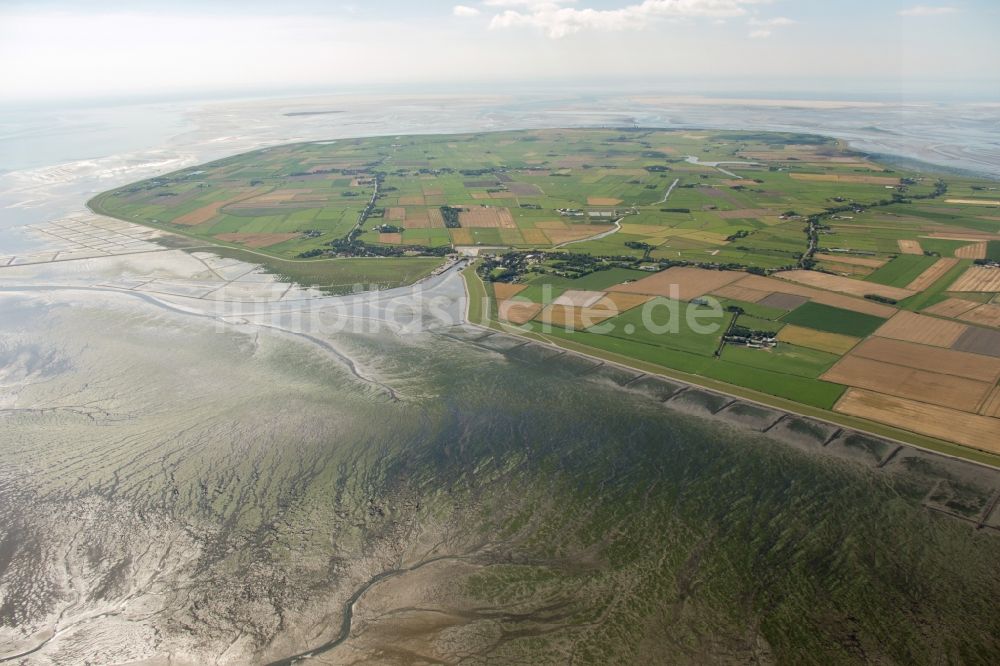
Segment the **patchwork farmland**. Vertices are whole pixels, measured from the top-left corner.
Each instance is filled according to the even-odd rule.
[[[184,236],[196,244],[252,252],[258,261],[283,266],[350,266],[347,257],[390,257],[392,271],[413,280],[428,272],[401,268],[409,263],[458,252],[477,256],[493,325],[508,325],[548,341],[742,390],[763,401],[777,400],[887,428],[894,435],[953,442],[987,451],[994,445],[972,433],[990,433],[1000,408],[1000,389],[994,371],[1000,352],[1000,220],[995,213],[997,183],[963,176],[929,174],[877,163],[834,140],[808,135],[729,131],[686,132],[632,128],[535,130],[463,135],[382,137],[277,146],[172,173],[101,194],[90,203],[96,211]],[[950,434],[931,419],[908,417],[923,406],[936,416],[979,424]]]

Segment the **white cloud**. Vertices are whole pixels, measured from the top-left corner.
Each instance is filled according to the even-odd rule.
[[[780,27],[792,25],[796,23],[794,20],[786,17],[776,17],[768,19],[763,19],[751,18],[747,23],[752,26],[773,27]]]
[[[516,6],[520,9],[508,9],[492,17],[490,27],[496,29],[519,27],[533,27],[543,30],[550,38],[558,38],[584,30],[616,31],[642,28],[657,18],[727,18],[743,16],[747,13],[746,5],[763,3],[768,0],[644,0],[640,3],[613,9],[602,10],[590,8],[564,7],[566,0],[486,0],[486,5],[502,7]]]
[[[772,35],[772,31],[767,29],[759,29],[750,32],[749,37],[753,39],[766,39]]]
[[[910,16],[914,17],[935,16],[956,13],[959,9],[949,6],[931,6],[919,5],[913,7],[901,10],[897,13],[901,16]]]
[[[463,5],[456,5],[453,9],[453,15],[459,17],[473,17],[479,15],[480,11],[476,8]]]

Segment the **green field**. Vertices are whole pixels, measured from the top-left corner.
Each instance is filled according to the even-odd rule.
[[[884,323],[883,319],[874,316],[841,309],[813,302],[809,302],[797,308],[783,317],[783,322],[827,332],[858,337],[865,337],[871,334]]]
[[[989,241],[987,244],[986,260],[987,259],[991,261],[1000,262],[1000,241]]]
[[[869,275],[866,280],[880,284],[904,288],[917,277],[937,261],[937,257],[920,255],[903,254],[898,256]]]

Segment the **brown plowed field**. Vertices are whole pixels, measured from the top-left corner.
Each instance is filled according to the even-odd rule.
[[[406,219],[406,209],[403,207],[390,207],[385,210],[385,219],[389,221],[402,221]]]
[[[591,206],[615,206],[622,203],[621,199],[601,197],[591,197],[587,196],[587,204]]]
[[[747,302],[756,303],[770,295],[771,292],[762,291],[745,287],[741,287],[735,284],[729,284],[713,291],[712,293],[717,296]]]
[[[689,267],[673,267],[628,284],[612,286],[608,291],[657,295],[683,300],[690,300],[716,290],[743,277],[745,273],[730,271],[718,271]]]
[[[402,234],[398,233],[379,233],[379,242],[386,244],[402,244]]]
[[[834,408],[838,412],[883,423],[929,436],[1000,454],[1000,419],[966,413],[952,409],[858,389],[848,389]]]
[[[975,413],[981,402],[992,389],[993,384],[950,375],[946,375],[883,362],[851,354],[843,358],[821,377],[825,381],[871,390],[881,393]]]
[[[869,294],[875,294],[895,300],[902,300],[913,295],[913,291],[829,274],[806,270],[792,270],[775,273],[775,277],[809,286],[859,297],[863,297]]]
[[[871,337],[862,342],[852,351],[851,355],[942,374],[953,375],[991,384],[995,384],[1000,378],[1000,359],[981,355],[929,346],[881,337]]]
[[[898,240],[897,243],[900,251],[905,254],[923,255],[924,253],[923,249],[918,241],[912,240]]]
[[[949,291],[964,292],[1000,292],[1000,268],[992,268],[984,266],[971,266],[954,284],[949,287]]]
[[[803,296],[817,303],[886,318],[893,316],[898,311],[894,307],[869,300],[856,298],[811,288],[772,278],[753,275],[749,275],[737,282],[736,286],[753,288],[763,291],[776,292]]]
[[[915,292],[923,291],[932,285],[958,263],[958,259],[948,258],[941,258],[929,267],[909,284],[906,288]]]
[[[425,205],[425,200],[423,196],[419,195],[413,195],[409,196],[403,196],[399,197],[398,202],[401,206],[420,206]]]
[[[945,348],[950,348],[969,327],[959,323],[904,311],[900,311],[875,331],[874,335],[889,338]]]

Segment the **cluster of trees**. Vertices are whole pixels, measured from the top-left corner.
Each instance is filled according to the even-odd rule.
[[[445,227],[450,228],[460,228],[461,226],[459,219],[459,214],[464,209],[450,206],[443,206],[439,208],[443,218]]]

